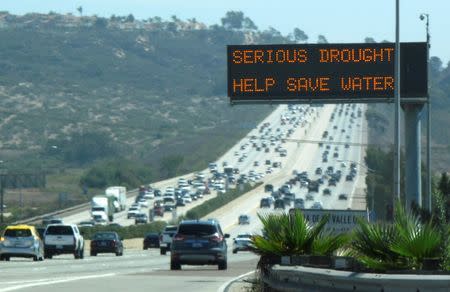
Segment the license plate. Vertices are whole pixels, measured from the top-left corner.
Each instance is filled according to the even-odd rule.
[[[106,246],[106,242],[102,242],[101,241],[100,246]]]
[[[201,247],[202,247],[202,243],[200,243],[194,242],[196,243],[192,243],[192,247],[196,248]]]
[[[56,245],[56,249],[61,249],[64,247],[61,245]]]

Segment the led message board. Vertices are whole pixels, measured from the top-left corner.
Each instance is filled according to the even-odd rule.
[[[391,43],[375,43],[373,44],[298,44],[276,45],[228,45],[227,50],[228,76],[228,93],[231,103],[248,102],[268,102],[287,101],[312,102],[317,101],[330,103],[345,101],[350,102],[393,101],[394,95],[394,75],[395,45]],[[427,71],[427,50],[426,43],[401,43],[401,54],[400,86],[402,99],[413,98],[428,98]]]

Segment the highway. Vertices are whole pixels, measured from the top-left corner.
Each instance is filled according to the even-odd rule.
[[[218,271],[216,266],[183,266],[181,271],[169,271],[169,256],[160,256],[158,250],[143,251],[138,248],[125,250],[123,258],[110,255],[102,255],[95,257],[86,256],[84,260],[74,260],[72,256],[61,256],[42,262],[33,262],[27,259],[12,258],[10,262],[0,262],[0,291],[160,291],[216,291],[228,281],[255,268],[257,257],[248,252],[231,253],[232,238],[241,233],[260,233],[261,226],[257,217],[257,212],[273,212],[272,210],[259,208],[260,199],[270,195],[260,186],[205,217],[217,218],[226,233],[230,233],[231,237],[228,241],[228,271]],[[359,199],[364,188],[364,169],[357,164],[357,176],[351,181],[344,181],[351,160],[361,164],[364,152],[362,146],[351,146],[345,149],[345,143],[365,143],[367,136],[366,124],[364,120],[365,106],[355,105],[362,110],[362,116],[354,118],[354,122],[350,124],[351,105],[348,109],[349,113],[344,115],[348,106],[344,105],[342,115],[338,114],[340,106],[326,105],[322,107],[313,107],[301,106],[303,113],[296,110],[293,115],[287,106],[279,106],[255,129],[217,160],[219,167],[225,162],[239,168],[240,173],[259,172],[263,173],[262,181],[273,184],[277,188],[293,177],[293,171],[307,171],[311,178],[319,177],[314,174],[316,168],[332,166],[336,169],[342,169],[343,177],[337,185],[330,187],[331,196],[322,196],[322,190],[327,187],[327,180],[320,188],[318,193],[314,193],[314,199],[305,203],[307,208],[317,201],[321,202],[324,208],[365,209],[365,201]],[[294,130],[290,136],[275,141],[269,148],[269,152],[257,151],[251,143],[262,144],[261,136],[268,130],[259,131],[263,123],[270,123],[270,132],[286,134],[289,129]],[[79,222],[86,219],[89,215],[88,211],[63,218],[67,222]],[[297,126],[281,119],[281,115],[292,115],[301,116],[304,120]],[[323,131],[328,131],[333,140],[329,140],[320,147],[317,143],[299,142],[308,140],[315,141],[322,140]],[[248,214],[251,218],[251,225],[237,225],[237,219],[240,214]],[[132,219],[126,219],[126,212],[116,214],[115,220],[121,224],[133,224]],[[163,189],[168,186],[175,186],[178,178],[174,178],[166,181],[154,184],[154,186]],[[298,198],[306,198],[306,188],[300,188],[297,183],[292,190]],[[268,174],[265,160],[281,162],[282,168],[272,167],[272,172]],[[322,162],[322,153],[326,148],[330,144],[330,152],[327,163]],[[284,158],[274,149],[280,145],[286,150],[287,154]],[[338,200],[339,193],[349,194],[348,200]],[[334,149],[337,145],[339,157],[333,158]],[[182,214],[187,208],[178,210],[178,214]],[[171,214],[167,214],[164,219],[170,219]],[[192,173],[182,177],[192,177]],[[254,166],[256,161],[260,162],[258,166]],[[246,158],[239,160],[246,153]],[[129,202],[134,200],[130,195]],[[330,121],[334,112],[334,120]],[[251,139],[252,135],[259,138]]]

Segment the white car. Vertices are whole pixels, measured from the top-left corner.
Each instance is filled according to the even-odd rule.
[[[143,197],[144,198],[147,200],[154,199],[155,197],[154,193],[151,191],[147,191]]]
[[[136,214],[140,213],[140,211],[139,207],[133,206],[134,207],[130,207],[128,211],[127,216],[128,219],[133,218],[135,218]]]
[[[187,194],[182,197],[184,203],[191,203],[192,201],[192,199],[190,195]]]
[[[233,241],[233,247],[232,251],[235,255],[238,251],[248,251],[252,242],[251,239],[251,235],[249,234],[239,234]]]
[[[322,203],[320,202],[314,202],[314,203],[311,208],[312,209],[323,209]]]
[[[141,207],[148,208],[149,204],[148,206],[148,203],[146,199],[142,199],[138,201],[138,202],[140,206]]]

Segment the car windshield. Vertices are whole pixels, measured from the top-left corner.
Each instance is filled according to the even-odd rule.
[[[32,236],[31,230],[29,229],[6,229],[5,233],[4,234],[5,237],[28,237]]]
[[[167,227],[165,228],[165,232],[176,232],[178,228],[177,226],[173,226],[171,227]]]
[[[206,224],[181,224],[178,231],[179,234],[188,235],[195,235],[199,236],[206,235],[210,235],[216,233],[217,230],[216,230],[215,226]]]
[[[73,235],[73,232],[71,227],[69,226],[49,226],[46,231],[46,234],[55,235]]]
[[[96,233],[95,235],[94,233],[93,239],[96,240],[114,240],[116,237],[114,233]]]

